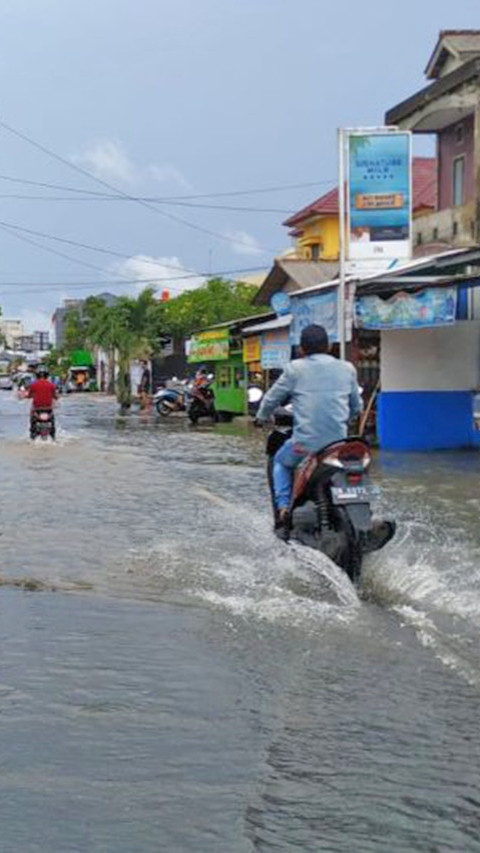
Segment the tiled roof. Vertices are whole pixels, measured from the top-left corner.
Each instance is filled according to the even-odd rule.
[[[436,209],[437,205],[437,158],[421,157],[414,157],[412,167],[413,201],[413,211],[426,207]],[[331,190],[286,220],[283,224],[288,227],[296,226],[315,215],[338,216],[339,211],[338,196],[338,186]]]

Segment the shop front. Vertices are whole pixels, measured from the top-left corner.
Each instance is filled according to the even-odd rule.
[[[217,412],[227,418],[246,413],[246,389],[245,368],[242,356],[242,349],[240,337],[232,333],[231,324],[226,324],[195,334],[190,338],[188,352],[188,364],[207,365],[215,377],[212,386],[215,396],[215,404]]]
[[[480,320],[470,317],[458,318],[464,313],[457,286],[431,286],[411,292],[401,291],[385,296],[376,294],[357,297],[356,322],[362,329],[379,331],[381,338],[381,391],[378,404],[378,430],[380,446],[388,450],[426,451],[480,446],[480,434],[475,424],[474,409],[475,394],[480,385]]]

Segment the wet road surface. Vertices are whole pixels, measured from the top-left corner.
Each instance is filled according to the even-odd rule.
[[[0,392],[0,520],[0,801],[1,853],[103,853],[307,851],[480,851],[480,643],[479,454],[458,453],[423,456],[380,455],[375,466],[384,490],[380,508],[400,520],[396,542],[368,561],[361,599],[341,573],[318,554],[275,541],[269,527],[261,436],[230,425],[192,430],[180,417],[162,423],[141,414],[118,420],[112,402],[93,395],[64,399],[58,414],[59,440],[56,445],[31,445],[27,438],[27,407],[7,392]]]

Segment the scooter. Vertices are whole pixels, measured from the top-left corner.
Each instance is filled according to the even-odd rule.
[[[330,444],[317,453],[308,455],[295,470],[292,500],[287,519],[287,536],[324,553],[334,562],[343,569],[354,583],[360,580],[364,555],[384,547],[394,536],[396,529],[396,521],[389,520],[375,521],[372,516],[371,502],[380,494],[379,488],[371,484],[368,473],[371,462],[371,453],[368,443],[359,437],[352,437]],[[274,517],[276,512],[273,497],[273,458],[276,452],[293,433],[293,417],[289,408],[280,408],[274,414],[274,429],[268,437],[266,450],[268,458],[267,470]]]
[[[39,438],[45,440],[49,437],[55,439],[56,428],[55,427],[55,420],[53,410],[49,409],[34,409],[31,414],[30,429],[30,436],[32,440]]]
[[[196,424],[201,417],[209,417],[213,421],[217,420],[217,414],[215,408],[215,398],[213,390],[211,387],[211,382],[214,378],[209,376],[208,381],[200,385],[194,383],[190,392],[190,400],[187,409],[188,416],[192,424]]]
[[[161,416],[165,417],[169,416],[172,412],[181,411],[186,411],[190,395],[186,383],[183,388],[173,387],[168,388],[164,387],[160,388],[155,394],[153,398],[153,403],[157,411]]]

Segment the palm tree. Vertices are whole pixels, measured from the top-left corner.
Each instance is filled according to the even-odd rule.
[[[129,297],[120,297],[114,305],[108,307],[102,299],[88,300],[87,312],[89,318],[87,332],[88,339],[93,343],[105,349],[110,356],[116,354],[118,366],[115,388],[118,402],[123,413],[131,406],[132,392],[130,378],[130,370],[132,359],[149,356],[152,348],[151,339],[158,305],[154,298],[154,291],[148,287],[137,298]]]

